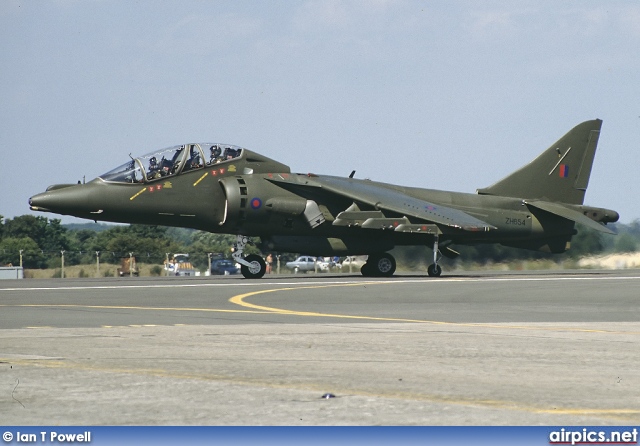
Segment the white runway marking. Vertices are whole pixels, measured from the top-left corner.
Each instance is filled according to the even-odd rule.
[[[287,286],[331,285],[354,284],[360,283],[365,284],[373,283],[382,284],[425,284],[429,285],[453,283],[496,282],[519,282],[524,281],[539,282],[562,281],[628,281],[640,280],[640,276],[606,276],[552,277],[547,276],[541,277],[528,277],[473,277],[465,278],[461,277],[443,278],[408,279],[372,280],[368,279],[362,280],[347,280],[333,281],[329,280],[286,282],[249,281],[240,283],[224,283],[166,284],[132,285],[108,285],[86,286],[40,287],[16,288],[0,288],[0,292],[5,291],[38,291],[59,290],[63,291],[109,289],[153,289],[227,287]]]

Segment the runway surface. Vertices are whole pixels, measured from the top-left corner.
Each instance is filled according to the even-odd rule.
[[[513,274],[479,273],[435,279],[423,276],[400,276],[389,279],[368,279],[353,275],[274,276],[254,282],[233,277],[16,280],[0,282],[0,410],[5,424],[282,425],[529,424],[639,424],[640,413],[640,272],[580,272]]]

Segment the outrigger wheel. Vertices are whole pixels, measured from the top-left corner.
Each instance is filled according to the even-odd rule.
[[[387,253],[378,254],[370,255],[366,263],[362,266],[361,271],[362,275],[366,277],[391,277],[394,273],[396,269],[396,262],[393,256]]]
[[[442,268],[437,264],[430,264],[427,270],[429,276],[432,277],[440,277],[442,272]]]
[[[433,261],[434,263],[429,266],[427,270],[429,277],[440,277],[442,272],[442,268],[438,264],[440,251],[438,246],[439,244],[439,237],[437,234],[434,236],[433,251]]]

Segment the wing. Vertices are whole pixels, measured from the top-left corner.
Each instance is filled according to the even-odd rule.
[[[335,224],[339,224],[343,221],[369,220],[369,224],[363,224],[362,227],[378,227],[388,220],[381,211],[388,211],[408,217],[412,217],[421,221],[469,231],[487,231],[496,227],[457,209],[416,198],[400,191],[374,182],[346,178],[309,176],[305,177],[303,183],[292,176],[285,179],[270,179],[270,181],[286,187],[283,183],[287,183],[294,188],[314,188],[374,207],[378,211],[366,211],[362,212],[356,209],[350,209],[338,215]],[[406,218],[400,220],[399,224],[411,224]]]

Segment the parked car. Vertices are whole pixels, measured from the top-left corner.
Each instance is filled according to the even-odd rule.
[[[329,263],[320,258],[309,256],[299,256],[295,261],[287,262],[286,267],[293,270],[294,273],[312,271],[318,270],[319,271],[329,271]]]
[[[367,256],[347,256],[342,262],[340,266],[342,272],[360,272],[361,267],[365,264],[367,260]]]
[[[219,275],[229,275],[236,274],[240,271],[233,261],[225,259],[219,259],[212,261],[211,266],[211,273]]]

